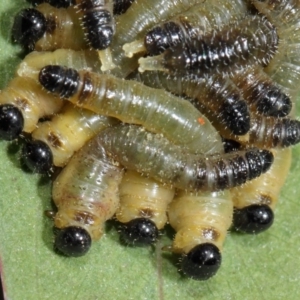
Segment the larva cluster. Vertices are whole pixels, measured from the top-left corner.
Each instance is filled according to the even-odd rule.
[[[254,6],[247,1],[236,0],[186,1],[143,0],[137,1],[104,1],[90,0],[58,1],[50,0],[31,8],[23,10],[16,16],[12,31],[13,39],[26,48],[35,51],[26,56],[16,71],[17,76],[0,92],[0,137],[12,141],[23,132],[31,133],[22,150],[23,161],[33,171],[40,173],[52,172],[53,167],[65,167],[53,182],[52,196],[58,212],[49,212],[58,231],[54,246],[65,255],[82,256],[89,250],[91,243],[102,236],[104,223],[114,216],[122,224],[121,235],[123,240],[130,244],[153,244],[158,238],[158,233],[168,221],[176,233],[173,243],[163,249],[182,255],[181,270],[192,279],[205,280],[215,275],[221,264],[221,253],[228,229],[232,224],[238,230],[249,233],[259,233],[269,228],[273,222],[275,204],[289,169],[291,153],[289,146],[300,143],[300,122],[293,117],[292,108],[300,79],[294,72],[287,72],[286,65],[298,70],[300,64],[295,55],[295,43],[299,42],[298,30],[291,39],[286,33],[290,28],[297,29],[300,6],[297,1],[254,1]],[[221,139],[231,139],[242,148],[226,153]],[[287,16],[291,6],[296,13]]]

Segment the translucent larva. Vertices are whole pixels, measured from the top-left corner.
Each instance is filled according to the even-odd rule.
[[[219,27],[237,18],[241,18],[247,11],[247,5],[242,1],[238,0],[234,1],[230,0],[221,1],[217,0],[212,0],[210,1],[204,1],[186,11],[183,11],[167,21],[164,22],[157,25],[146,33],[144,39],[137,40],[133,42],[125,44],[123,48],[127,56],[131,57],[134,54],[138,52],[145,51],[150,55],[156,55],[161,53],[168,48],[184,43],[190,40],[191,37],[195,38],[207,33],[215,27]]]
[[[59,49],[52,52],[38,52],[34,51],[27,55],[19,65],[17,68],[16,73],[19,76],[24,76],[32,78],[37,81],[39,72],[41,68],[49,64],[53,64],[62,65],[74,68],[78,70],[84,69],[101,73],[100,69],[101,65],[98,55],[97,51],[91,51],[87,50],[83,51],[77,51],[66,49]]]
[[[273,211],[277,203],[280,191],[284,184],[290,169],[292,153],[291,148],[286,148],[288,149],[272,150],[274,157],[274,161],[270,169],[264,174],[250,182],[245,183],[243,186],[237,187],[230,190],[234,206],[235,207],[234,220],[233,224],[236,229],[248,233],[259,233],[269,228],[273,222]]]
[[[216,274],[221,264],[221,250],[229,227],[232,221],[233,206],[230,195],[228,191],[223,192],[203,193],[189,193],[181,192],[176,196],[169,206],[168,211],[168,216],[170,224],[174,229],[176,233],[172,246],[170,248],[171,251],[182,255],[181,266],[181,271],[192,279],[201,280],[206,280]]]
[[[42,85],[48,90],[70,101],[76,105],[93,111],[97,113],[117,118],[124,122],[143,125],[147,130],[163,134],[172,141],[177,144],[183,145],[193,153],[220,153],[222,150],[222,145],[220,137],[206,117],[199,112],[193,105],[186,101],[161,90],[150,88],[136,81],[127,81],[113,77],[109,75],[104,75],[88,72],[69,69],[59,66],[46,66],[41,70],[39,78]],[[208,137],[210,142],[207,142]]]
[[[76,13],[76,9],[72,6],[67,8],[55,8],[46,3],[44,3],[34,8],[29,8],[21,10],[15,17],[12,33],[13,39],[24,47],[32,50],[34,49],[38,51],[48,51],[60,48],[79,50],[87,48],[88,46],[85,41],[83,31],[80,24],[79,17]]]
[[[72,157],[69,163],[62,171],[53,183],[52,196],[58,210],[54,217],[54,226],[60,229],[55,239],[55,247],[65,254],[71,256],[80,256],[85,254],[89,249],[91,244],[91,240],[97,240],[103,235],[104,223],[114,215],[119,203],[119,186],[122,178],[123,172],[119,165],[108,156],[102,146],[98,143],[98,139],[92,139]]]
[[[209,111],[214,115],[217,122],[228,129],[233,133],[237,135],[244,135],[250,130],[250,116],[247,104],[242,97],[241,93],[235,85],[230,79],[216,75],[198,77],[196,76],[181,77],[175,76],[167,76],[161,72],[147,72],[140,74],[136,74],[135,78],[147,85],[156,88],[163,88],[177,95],[187,97],[199,111]]]
[[[11,140],[16,138],[20,135],[22,131],[30,133],[36,128],[39,118],[51,115],[57,112],[61,109],[62,105],[61,101],[57,98],[54,97],[41,88],[41,86],[33,79],[25,77],[15,77],[0,93],[0,137],[7,140]]]
[[[209,73],[213,71],[222,74],[230,74],[252,64],[259,64],[266,66],[277,51],[278,39],[276,28],[265,18],[259,15],[254,16],[247,16],[242,19],[224,26],[219,30],[214,30],[210,33],[199,38],[191,38],[189,42],[183,45],[178,45],[168,49],[158,56],[148,57],[139,59],[139,71],[142,72],[146,70],[160,70],[177,74],[184,74],[193,73],[202,74]]]
[[[32,170],[41,173],[48,172],[53,165],[63,167],[74,153],[76,151],[82,147],[85,143],[103,129],[117,123],[115,119],[93,113],[93,112],[75,107],[71,104],[67,103],[59,114],[57,114],[49,121],[42,122],[38,124],[36,129],[32,132],[33,141],[28,141],[23,147],[22,153],[23,153],[22,157],[27,166]]]
[[[167,207],[172,200],[175,192],[173,188],[167,185],[164,185],[148,177],[141,176],[141,175],[134,171],[127,171],[124,176],[120,185],[120,202],[118,210],[116,212],[116,218],[119,222],[123,223],[121,229],[121,238],[127,243],[137,245],[142,245],[154,243],[157,239],[158,235],[158,230],[161,230],[165,225],[167,221],[167,214],[166,216]]]
[[[248,180],[252,179],[267,171],[272,163],[273,157],[272,153],[266,150],[260,150],[254,149],[222,155],[215,155],[207,156],[192,154],[190,152],[184,151],[182,147],[175,145],[165,138],[159,135],[145,131],[144,129],[134,125],[118,126],[112,128],[107,128],[98,135],[100,142],[111,156],[129,170],[134,170],[153,178],[161,182],[172,185],[179,189],[194,191],[215,191],[225,189],[242,184]]]

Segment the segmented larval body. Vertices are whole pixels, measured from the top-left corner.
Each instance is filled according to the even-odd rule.
[[[53,201],[57,207],[58,211],[55,216],[54,223],[57,228],[66,228],[73,226],[84,228],[89,234],[92,240],[97,240],[103,235],[104,223],[114,215],[119,203],[119,186],[122,178],[123,172],[119,165],[108,156],[102,146],[98,143],[98,139],[92,139],[72,157],[69,163],[62,171],[54,182],[52,192]]]
[[[126,12],[126,13],[116,17],[116,32],[111,47],[112,54],[114,63],[119,67],[112,69],[110,73],[120,78],[124,78],[137,68],[138,64],[136,58],[127,58],[122,48],[124,44],[143,37],[147,31],[160,22],[164,21],[174,16],[182,11],[186,10],[202,2],[201,0],[177,0],[173,1],[165,0],[135,0],[132,4]]]
[[[94,73],[82,71],[77,72],[73,69],[68,69],[58,66],[47,66],[40,71],[39,80],[46,89],[68,100],[78,106],[91,110],[99,114],[115,117],[123,122],[143,125],[147,130],[162,134],[175,143],[182,145],[192,153],[218,153],[222,152],[222,145],[220,136],[205,116],[200,113],[193,105],[186,101],[170,94],[162,90],[150,88],[138,82],[119,79],[109,75],[102,75]]]
[[[81,21],[89,44],[92,48],[99,50],[103,50],[110,46],[113,36],[115,32],[115,24],[113,14],[113,0],[75,0],[77,10],[83,14]]]
[[[177,195],[169,206],[168,212],[168,216],[170,224],[174,229],[176,233],[172,246],[172,251],[183,255],[181,266],[182,271],[187,274],[193,279],[204,280],[209,278],[215,274],[219,268],[221,263],[221,252],[228,229],[232,221],[233,206],[229,192],[227,191],[207,193],[186,193],[182,191]]]
[[[79,50],[87,48],[88,46],[85,41],[84,37],[84,33],[81,27],[80,21],[80,17],[73,6],[66,8],[56,8],[46,3],[44,3],[32,8],[24,9],[18,13],[15,19],[13,27],[13,38],[23,46],[32,50],[43,51],[48,51],[60,48]]]
[[[258,178],[246,183],[242,186],[234,188],[230,190],[232,197],[233,202],[235,207],[240,209],[253,204],[266,205],[274,209],[277,203],[280,191],[284,184],[288,174],[291,164],[292,152],[290,147],[285,149],[272,149],[274,157],[274,161],[270,169],[264,174],[263,174]]]
[[[215,191],[239,185],[264,173],[271,165],[273,157],[269,151],[263,150],[251,150],[221,155],[207,156],[190,154],[181,147],[173,144],[168,140],[160,135],[151,133],[135,125],[117,126],[111,129],[107,128],[98,135],[98,138],[108,153],[128,169],[134,170],[167,184],[171,184],[176,188],[193,191],[202,190],[211,191]]]
[[[260,12],[267,16],[272,23],[276,26],[280,40],[278,50],[278,54],[271,61],[265,71],[270,75],[273,80],[277,82],[286,93],[288,93],[295,103],[299,92],[300,72],[300,60],[299,56],[300,42],[300,2],[297,0],[285,0],[281,1],[275,0],[277,1],[253,1],[254,4]]]
[[[232,81],[228,78],[222,77],[218,75],[204,76],[200,77],[194,76],[178,77],[180,76],[169,76],[161,72],[146,72],[144,73],[136,74],[135,78],[147,85],[156,88],[163,88],[177,95],[185,96],[189,98],[193,101],[194,106],[202,112],[204,110],[209,110],[215,117],[216,122],[227,128],[233,133],[237,135],[243,135],[247,133],[250,128],[250,116],[247,105],[238,89]]]
[[[182,11],[174,17],[157,25],[147,32],[143,38],[130,43],[126,43],[123,48],[127,56],[131,57],[133,54],[144,51],[151,55],[155,55],[159,54],[168,48],[187,42],[192,38],[199,37],[207,33],[216,27],[220,27],[225,24],[233,20],[238,19],[245,15],[247,12],[247,6],[244,1],[238,0],[233,1],[229,0],[219,1],[221,0],[212,0],[210,1],[204,1],[186,11]]]
[[[244,145],[250,144],[254,147],[264,148],[264,149],[289,147],[296,144],[300,142],[300,122],[297,120],[289,118],[285,118],[267,117],[262,115],[256,114],[251,114],[250,119],[250,130],[246,135],[242,136],[233,135],[228,129],[221,126],[218,122],[213,120],[213,116],[209,111],[205,111],[205,114],[209,116],[212,123],[224,138],[232,139],[241,143]]]
[[[28,54],[17,67],[16,74],[19,76],[23,76],[30,77],[38,81],[38,76],[40,69],[47,65],[51,64],[56,65],[61,65],[79,70],[83,69],[100,73],[101,64],[99,60],[98,53],[95,51],[86,50],[84,51],[76,51],[68,49],[59,49],[52,52],[37,52],[35,51]]]
[[[167,185],[163,185],[148,177],[142,177],[138,172],[128,170],[124,175],[120,187],[120,205],[116,213],[116,217],[118,221],[125,223],[135,218],[147,218],[152,220],[156,225],[157,229],[162,229],[167,221],[166,210],[167,212],[167,207],[174,197],[174,189]]]
[[[233,205],[231,199],[229,191],[223,191],[208,193],[186,193],[183,191],[176,195],[168,209],[168,216],[170,224],[174,229],[176,233],[173,243],[172,250],[176,253],[187,253],[197,245],[204,243],[212,243],[222,250],[223,244],[229,227],[230,227],[232,220]]]
[[[248,104],[250,109],[253,113],[257,112],[264,115],[268,116],[281,117],[287,116],[290,112],[292,108],[292,104],[291,100],[287,94],[283,92],[278,84],[272,80],[268,74],[266,74],[261,66],[254,66],[256,67],[243,69],[242,71],[235,75],[230,77],[240,90],[243,97]]]
[[[62,108],[62,104],[60,100],[47,92],[33,79],[25,77],[15,77],[0,93],[0,138],[11,139],[17,138],[22,131],[31,133],[35,129],[39,118],[51,115],[58,112]]]
[[[253,64],[259,64],[266,66],[274,55],[277,49],[278,43],[278,38],[275,27],[265,17],[258,15],[253,16],[247,16],[243,19],[224,26],[219,30],[214,30],[210,33],[199,38],[192,38],[189,43],[170,48],[158,56],[142,58],[139,59],[139,71],[150,70],[161,70],[176,74],[187,74],[191,73],[202,74],[213,72],[217,72],[221,74],[231,74],[241,69]]]
[[[57,114],[49,121],[42,122],[38,124],[38,128],[32,132],[32,139],[42,141],[49,147],[53,157],[53,165],[62,167],[69,161],[70,157],[90,139],[103,129],[117,123],[115,119],[99,115],[90,111],[76,107],[68,103],[67,103],[59,114]]]

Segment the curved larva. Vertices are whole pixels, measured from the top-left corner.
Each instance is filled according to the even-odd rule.
[[[290,112],[292,108],[292,102],[288,94],[284,93],[279,85],[275,83],[268,74],[266,74],[261,66],[257,66],[245,69],[235,75],[230,77],[240,90],[243,97],[248,104],[253,113],[257,112],[266,116],[282,117],[287,116]]]
[[[195,107],[202,112],[208,110],[215,116],[215,120],[222,126],[226,127],[233,133],[237,135],[243,135],[247,133],[250,128],[250,116],[247,105],[238,89],[230,79],[216,75],[198,77],[194,76],[181,77],[175,76],[168,76],[161,72],[154,72],[139,73],[135,75],[135,78],[147,85],[156,88],[162,88],[177,95],[188,97]]]
[[[51,115],[59,111],[62,106],[60,99],[54,97],[41,88],[39,84],[33,79],[25,77],[15,77],[0,93],[0,137],[7,139],[12,139],[17,138],[22,131],[30,133],[35,129],[39,118]]]
[[[172,187],[156,181],[151,178],[143,176],[137,172],[128,170],[125,174],[120,185],[120,203],[115,216],[118,221],[122,224],[121,229],[121,237],[126,243],[131,244],[147,245],[156,242],[158,235],[158,230],[162,230],[167,221],[166,211],[169,204],[173,199],[175,191]]]
[[[83,228],[93,240],[98,240],[103,234],[105,221],[109,219],[114,215],[119,203],[119,187],[123,174],[122,168],[108,156],[102,146],[98,143],[98,139],[92,139],[73,156],[68,164],[62,171],[53,183],[52,194],[53,200],[58,210],[54,218],[54,223],[57,228],[63,229],[63,233],[71,227],[75,227]],[[66,241],[62,241],[65,243],[71,239],[71,237]],[[65,253],[71,255],[75,255],[72,253]],[[79,243],[78,247],[81,247]]]
[[[28,54],[22,61],[17,68],[16,73],[19,76],[23,76],[30,77],[38,81],[38,76],[40,69],[47,65],[51,64],[58,65],[63,65],[67,67],[71,67],[79,70],[83,69],[101,73],[100,69],[101,67],[101,63],[99,60],[98,53],[95,51],[86,50],[84,51],[76,51],[68,49],[59,49],[52,52],[38,52],[34,51]]]
[[[78,106],[91,110],[99,114],[115,117],[123,122],[143,125],[147,130],[163,134],[169,139],[177,144],[183,145],[193,153],[218,153],[222,152],[222,145],[220,136],[215,130],[206,117],[202,114],[188,102],[172,95],[162,90],[150,88],[138,82],[119,79],[111,76],[82,71],[77,72],[73,69],[68,69],[58,66],[47,66],[41,70],[39,80],[46,89],[61,96]]]
[[[221,74],[231,74],[251,64],[259,64],[266,66],[274,55],[277,49],[278,43],[278,38],[275,27],[265,18],[256,14],[255,16],[247,16],[243,19],[224,26],[219,30],[214,30],[210,33],[199,38],[191,38],[189,42],[184,45],[180,45],[168,49],[160,55],[152,57],[140,58],[138,63],[140,64],[139,71],[142,72],[146,70],[160,70],[176,74],[187,74],[191,73],[204,74],[214,71]]]
[[[23,9],[16,15],[13,27],[13,38],[23,46],[32,50],[43,51],[48,51],[60,48],[79,50],[87,48],[88,46],[85,41],[83,31],[80,24],[79,18],[74,7],[73,6],[66,8],[56,8],[46,3],[42,3],[34,8]]]
[[[269,151],[265,150],[252,150],[244,151],[222,155],[217,155],[207,156],[191,154],[190,152],[184,151],[182,147],[174,145],[168,140],[160,135],[151,133],[135,125],[127,126],[123,125],[105,129],[98,136],[99,141],[110,154],[125,167],[130,170],[135,170],[166,184],[170,184],[177,188],[193,191],[201,190],[210,191],[215,191],[239,185],[264,173],[270,167],[273,157]]]
[[[238,18],[247,13],[247,5],[242,1],[238,0],[234,1],[230,0],[221,1],[217,0],[213,0],[209,1],[205,1],[193,7],[187,11],[182,11],[174,17],[157,25],[146,33],[143,39],[124,44],[123,48],[127,56],[131,57],[133,54],[146,51],[150,55],[155,55],[159,54],[168,48],[175,46],[178,44],[183,44],[193,38],[205,34],[214,28],[219,27],[233,20]]]
[[[222,249],[228,229],[232,221],[233,206],[230,195],[228,191],[205,193],[187,193],[181,192],[175,196],[168,209],[168,216],[169,222],[176,232],[170,251],[184,255],[181,262],[181,268],[183,272],[193,279],[206,280],[215,274],[219,268],[221,263],[221,256],[220,252]],[[197,256],[197,259],[192,259],[193,256]]]
[[[53,165],[61,167],[65,165],[73,154],[85,144],[90,139],[103,129],[117,123],[114,119],[96,114],[90,111],[78,108],[70,104],[66,104],[60,113],[55,115],[51,120],[39,123],[36,128],[32,133],[32,139],[42,141],[49,147],[53,157]]]
[[[292,152],[290,147],[285,149],[277,149],[279,150],[271,149],[274,156],[274,161],[270,169],[264,174],[263,174],[258,178],[246,183],[239,187],[234,188],[230,190],[232,196],[232,200],[236,208],[240,209],[253,204],[264,204],[270,206],[273,210],[277,203],[280,191],[284,184],[288,174],[291,164]]]

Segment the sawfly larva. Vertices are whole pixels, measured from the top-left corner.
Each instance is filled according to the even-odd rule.
[[[225,189],[243,184],[247,181],[257,177],[266,172],[271,166],[273,159],[272,153],[266,150],[251,149],[227,154],[203,155],[199,155],[193,154],[189,151],[184,151],[182,147],[172,144],[169,140],[158,134],[148,132],[143,128],[133,125],[122,126],[104,129],[98,136],[100,142],[111,156],[129,170],[134,170],[161,182],[171,185],[179,189],[194,191],[215,191]]]
[[[138,124],[144,126],[147,130],[163,134],[174,143],[182,145],[193,153],[219,153],[223,150],[220,136],[215,130],[206,117],[199,112],[195,107],[187,101],[174,96],[162,90],[154,89],[135,81],[128,81],[107,75],[69,69],[59,66],[54,66],[50,65],[41,69],[39,77],[40,83],[49,91],[56,94],[78,106],[91,110],[97,113],[117,118],[123,122]],[[206,142],[209,137],[210,143]]]
[[[120,187],[120,202],[118,210],[116,212],[116,219],[122,223],[121,230],[121,239],[129,244],[138,245],[145,245],[153,243],[158,239],[158,230],[162,230],[167,221],[167,214],[166,216],[167,207],[174,197],[174,188],[157,182],[151,178],[145,177],[134,171],[129,170],[124,175]]]
[[[270,169],[264,174],[250,182],[247,182],[243,185],[230,190],[232,197],[232,199],[235,209],[233,221],[233,225],[237,230],[248,233],[259,233],[265,231],[272,225],[274,217],[273,211],[277,203],[280,191],[284,184],[290,169],[292,153],[291,148],[286,149],[272,150],[274,157],[274,161]]]
[[[84,38],[84,33],[81,27],[78,16],[74,7],[73,6],[66,8],[56,8],[46,3],[44,3],[34,8],[29,8],[21,10],[16,16],[13,24],[12,33],[13,39],[24,47],[31,50],[44,51],[54,50],[60,48],[68,48],[76,50],[84,49],[88,47]]]
[[[56,228],[61,229],[55,237],[55,247],[67,256],[80,256],[85,254],[89,249],[91,245],[91,241],[98,240],[103,235],[104,223],[114,215],[119,203],[119,187],[123,174],[122,168],[108,156],[102,146],[98,143],[98,139],[93,138],[73,156],[68,164],[62,171],[53,183],[52,196],[54,202],[58,210],[54,215],[54,224]]]
[[[219,30],[214,30],[206,35],[201,36],[201,38],[191,38],[189,42],[182,45],[181,44],[168,49],[158,56],[148,57],[139,59],[139,71],[143,72],[146,70],[159,70],[176,74],[188,74],[192,73],[201,74],[206,74],[214,71],[221,74],[231,74],[252,64],[259,64],[265,66],[267,65],[276,52],[278,44],[278,38],[276,28],[265,18],[259,15],[247,16],[241,20],[230,23]]]
[[[36,128],[39,118],[51,115],[57,112],[62,108],[62,104],[59,98],[54,97],[41,88],[38,82],[30,78],[24,77],[16,77],[10,81],[6,88],[0,91],[0,137],[7,140],[12,140],[18,137],[22,131],[30,133]]]
[[[172,93],[185,97],[198,109],[202,112],[204,108],[212,113],[220,124],[228,129],[233,133],[237,135],[244,135],[250,130],[250,116],[247,105],[238,89],[235,85],[229,78],[225,78],[217,75],[197,77],[197,76],[180,77],[174,76],[168,76],[161,72],[146,72],[136,74],[134,78],[142,82],[148,86],[165,89]]]
[[[22,159],[29,168],[31,170],[40,173],[49,172],[53,165],[63,167],[74,153],[78,150],[90,139],[106,127],[116,124],[116,120],[108,117],[99,115],[87,110],[76,107],[69,103],[67,103],[59,114],[57,114],[49,121],[45,121],[38,124],[36,129],[32,132],[32,140],[26,142],[22,149]]]
[[[230,227],[232,220],[233,206],[229,191],[206,193],[186,193],[181,191],[173,200],[169,206],[168,211],[168,217],[170,224],[174,229],[176,233],[172,246],[167,247],[168,250],[182,255],[181,264],[180,268],[184,274],[193,279],[200,280],[206,280],[215,275],[221,264],[221,251],[227,233],[227,229]]]
[[[230,0],[221,1],[217,0],[212,0],[208,1],[205,1],[193,7],[186,11],[183,11],[170,19],[157,25],[146,33],[143,39],[124,44],[123,48],[127,57],[132,57],[135,53],[142,52],[146,52],[150,55],[157,55],[159,54],[168,48],[176,46],[178,44],[184,44],[192,38],[199,37],[209,32],[214,28],[219,27],[237,18],[241,18],[247,11],[247,6],[243,1],[239,0],[234,1]]]

